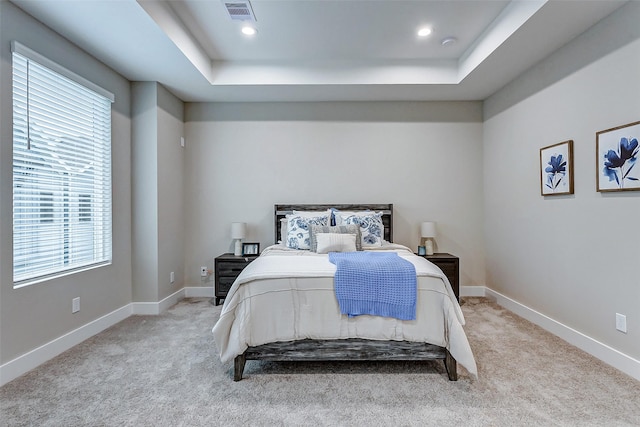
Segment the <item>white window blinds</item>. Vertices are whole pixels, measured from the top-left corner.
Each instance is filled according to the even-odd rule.
[[[72,79],[73,73],[67,71],[18,44],[13,44],[13,258],[14,286],[19,286],[60,274],[110,262],[112,249],[111,206],[111,101],[108,92],[98,93]]]

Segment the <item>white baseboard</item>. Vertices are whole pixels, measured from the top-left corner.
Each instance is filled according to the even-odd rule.
[[[178,291],[159,302],[153,303],[131,303],[60,337],[10,361],[0,366],[0,387],[87,339],[134,314],[141,315],[158,315],[185,297],[213,297],[213,289],[209,287],[187,287]],[[500,305],[531,322],[537,325],[634,378],[640,381],[640,362],[620,352],[544,315],[497,292],[483,286],[461,286],[461,296],[488,297],[494,299]]]
[[[137,315],[157,315],[163,312],[181,300],[185,298],[185,289],[183,288],[170,295],[159,302],[134,302],[130,304],[133,306],[132,314]]]
[[[486,287],[484,286],[461,286],[460,289],[460,295],[461,297],[465,296],[472,297],[483,297],[486,295],[485,291]]]
[[[209,286],[209,287],[184,287],[185,293],[185,297],[204,297],[211,298],[214,296],[214,292],[213,287]]]
[[[29,371],[78,344],[106,329],[125,319],[133,314],[132,305],[129,304],[123,307],[101,317],[35,349],[12,360],[0,366],[0,387]]]
[[[535,324],[606,363],[640,381],[640,361],[633,358],[576,330],[565,325],[514,300],[488,288],[484,287],[486,297],[494,299],[498,304],[529,321]]]
[[[0,386],[9,382],[89,338],[116,324],[132,315],[158,315],[178,302],[185,297],[185,287],[159,302],[134,302],[101,317],[14,359],[0,366]]]

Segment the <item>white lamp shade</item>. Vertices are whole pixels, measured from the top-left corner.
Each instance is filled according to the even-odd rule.
[[[233,224],[232,222],[231,235],[232,239],[244,239],[244,238],[246,234],[246,223],[242,222],[234,222]]]
[[[423,222],[421,225],[421,236],[425,238],[434,238],[437,236],[436,227],[436,223],[434,222]]]

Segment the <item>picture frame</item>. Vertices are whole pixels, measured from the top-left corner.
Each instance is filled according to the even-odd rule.
[[[566,195],[574,193],[574,187],[573,170],[574,166],[573,157],[573,140],[569,140],[544,147],[540,149],[540,173],[541,195],[545,196]]]
[[[638,142],[640,135],[640,121],[635,122],[596,132],[596,188],[598,192],[631,191],[640,191],[640,168],[634,168],[640,149]]]
[[[424,246],[418,246],[418,255],[421,256],[425,256],[426,254],[426,247]]]
[[[250,255],[258,256],[260,253],[260,244],[258,243],[248,243],[248,242],[242,244],[242,250],[243,256]]]

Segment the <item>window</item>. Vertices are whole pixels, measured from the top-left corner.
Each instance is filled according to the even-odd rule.
[[[112,243],[111,216],[111,104],[114,96],[16,42],[12,42],[13,78],[13,258],[14,286],[17,287],[61,274],[111,262]]]
[[[53,222],[53,193],[49,192],[40,192],[40,222]]]
[[[91,194],[83,194],[79,196],[79,221],[91,221]]]

